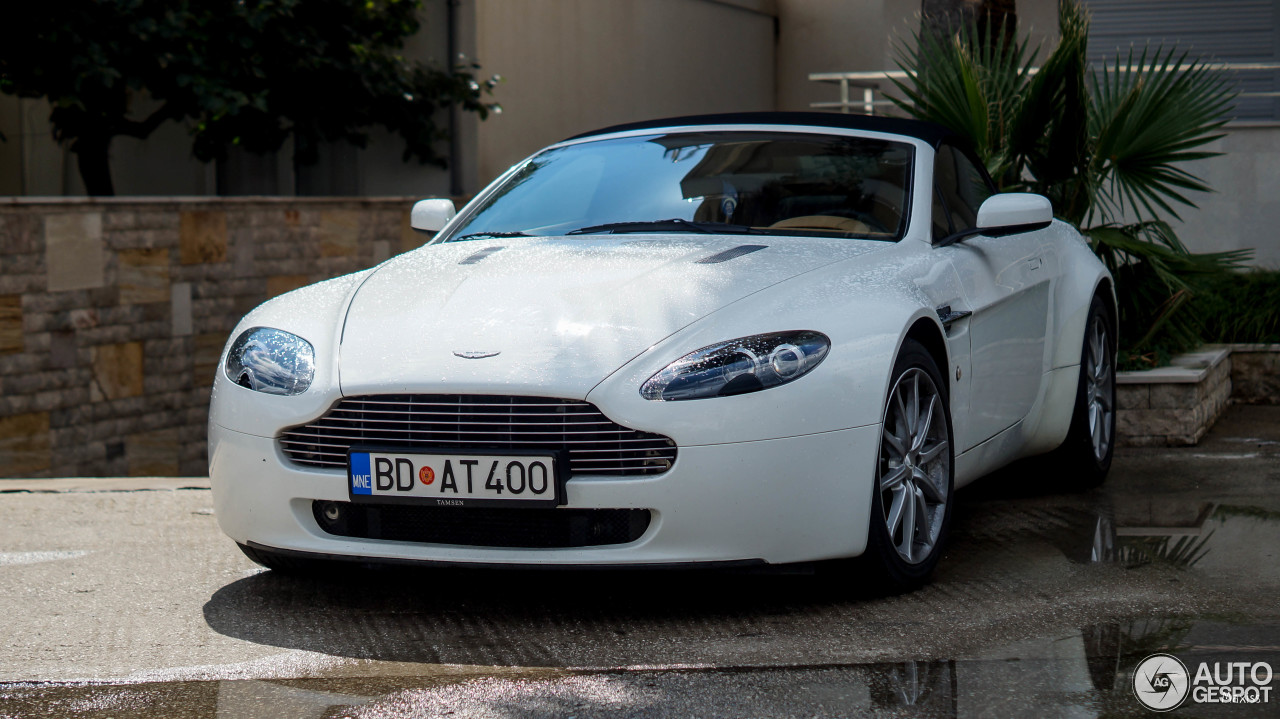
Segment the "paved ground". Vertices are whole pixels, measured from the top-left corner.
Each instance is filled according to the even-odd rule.
[[[198,481],[0,482],[0,717],[815,716],[1146,716],[1132,695],[1129,675],[1139,659],[1157,650],[1172,651],[1185,661],[1266,661],[1280,669],[1280,408],[1236,407],[1196,449],[1121,451],[1105,488],[1083,495],[1056,494],[1026,467],[1003,473],[961,492],[952,544],[933,585],[906,596],[842,595],[809,574],[460,572],[382,571],[310,581],[257,570],[216,529],[208,490]],[[1265,706],[1184,706],[1179,716],[1280,716],[1280,697]]]

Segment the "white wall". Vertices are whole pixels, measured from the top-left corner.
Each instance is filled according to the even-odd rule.
[[[808,111],[812,102],[839,100],[836,85],[810,82],[807,75],[817,72],[850,72],[894,69],[890,49],[895,34],[907,37],[917,24],[921,0],[780,0],[780,22],[777,103],[779,111]]]
[[[811,102],[839,100],[837,85],[808,81],[809,73],[875,71],[897,69],[893,47],[900,40],[909,39],[918,27],[921,0],[778,0],[781,21],[778,45],[778,109],[786,111],[809,110]],[[1058,0],[1017,0],[1017,13],[1020,28],[1031,35],[1033,43],[1052,42],[1056,36]]]
[[[0,94],[0,130],[8,140],[0,145],[0,194],[29,195],[63,195],[70,181],[78,184],[78,176],[73,157],[63,151],[53,139],[51,127],[48,122],[51,106],[42,99],[24,99]]]
[[[1200,209],[1178,209],[1185,222],[1174,224],[1178,235],[1192,251],[1206,252],[1239,249],[1254,249],[1254,265],[1280,270],[1280,126],[1253,127],[1229,127],[1225,137],[1207,146],[1207,150],[1227,153],[1219,157],[1188,163],[1187,170],[1199,176],[1216,191],[1212,195],[1194,194],[1190,196]]]
[[[477,0],[477,51],[486,73],[498,73],[507,80],[497,89],[504,113],[479,124],[479,176],[485,183],[538,148],[576,134],[613,124],[671,116],[702,113],[771,110],[775,107],[775,2],[767,0]]]
[[[23,170],[21,128],[21,103],[18,98],[0,94],[0,132],[8,141],[0,141],[0,195],[18,195],[23,193],[22,170]]]
[[[358,194],[366,196],[437,196],[450,194],[450,171],[411,160],[406,163],[401,159],[404,148],[403,141],[396,135],[379,128],[370,132],[370,143],[366,149],[358,153]],[[405,43],[405,56],[442,69],[448,68],[454,62],[448,55],[448,0],[424,0],[424,6],[419,16],[422,23],[420,31]],[[464,16],[460,28],[459,50],[470,57],[474,55],[474,26],[466,19],[468,0],[458,2],[460,15]],[[463,142],[465,174],[469,166],[474,175],[475,146],[473,137],[470,142]],[[437,121],[442,127],[448,128],[448,112],[438,114]],[[439,151],[447,157],[449,152],[448,143],[442,143]],[[480,71],[482,79],[487,76],[485,68]]]

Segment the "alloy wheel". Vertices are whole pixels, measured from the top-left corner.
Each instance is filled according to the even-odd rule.
[[[885,524],[891,541],[901,558],[909,564],[918,564],[929,557],[939,539],[949,499],[951,454],[949,450],[949,435],[943,398],[929,374],[914,366],[899,376],[889,397],[883,429],[879,464],[878,483]]]
[[[1109,452],[1112,436],[1114,404],[1115,403],[1112,360],[1105,324],[1099,316],[1094,319],[1088,338],[1086,354],[1086,397],[1089,427],[1095,459],[1102,462]]]

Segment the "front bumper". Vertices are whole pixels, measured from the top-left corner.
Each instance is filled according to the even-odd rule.
[[[417,543],[342,537],[324,533],[313,516],[312,505],[315,500],[348,501],[347,476],[342,471],[305,469],[292,464],[280,453],[275,440],[232,430],[210,423],[210,473],[217,519],[223,531],[237,542],[272,549],[351,558],[481,564],[624,566],[735,562],[757,560],[773,563],[812,561],[858,555],[865,549],[879,436],[878,425],[771,440],[680,447],[676,465],[660,476],[641,478],[575,476],[567,484],[567,508],[628,508],[652,510],[652,521],[642,537],[627,544],[555,549],[499,548]]]

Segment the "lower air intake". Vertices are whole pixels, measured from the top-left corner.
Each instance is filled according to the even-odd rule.
[[[651,518],[649,510],[617,509],[516,508],[466,508],[317,501],[313,503],[313,514],[321,529],[332,535],[356,538],[479,547],[512,548],[568,548],[623,544],[638,540],[648,528]]]

